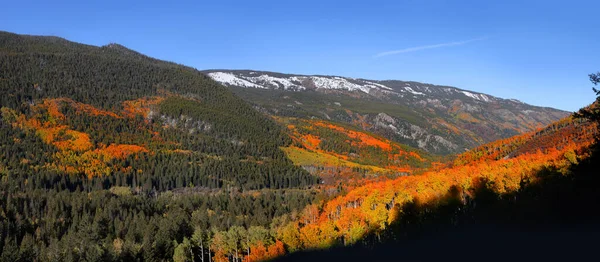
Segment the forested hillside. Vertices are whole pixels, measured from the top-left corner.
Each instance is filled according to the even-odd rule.
[[[4,94],[1,98],[3,123],[40,140],[51,147],[42,154],[36,154],[11,161],[6,161],[5,166],[23,162],[32,162],[19,168],[34,169],[38,172],[65,172],[77,176],[85,173],[91,179],[110,179],[136,187],[146,184],[146,190],[166,190],[191,184],[202,187],[244,186],[250,189],[309,185],[317,181],[304,171],[293,166],[278,147],[289,145],[291,141],[276,124],[251,108],[224,88],[193,69],[152,59],[115,44],[102,47],[87,46],[52,37],[21,36],[3,32],[0,36],[1,74],[0,91]],[[29,148],[29,143],[6,135],[4,146]],[[240,180],[269,179],[269,176],[294,176],[258,182]],[[14,160],[14,154],[3,160]],[[104,189],[113,184],[104,183]],[[210,174],[211,178],[199,174]],[[27,173],[23,170],[13,173]]]
[[[316,250],[301,251],[282,257],[276,261],[329,261],[333,259],[348,261],[428,261],[451,260],[472,261],[541,260],[548,261],[585,260],[595,255],[595,240],[600,229],[600,212],[594,207],[600,200],[598,192],[600,157],[598,122],[599,118],[598,107],[599,97],[596,103],[580,111],[575,118],[566,118],[538,131],[489,144],[460,155],[450,167],[418,177],[402,178],[393,181],[367,185],[350,192],[347,197],[325,204],[317,213],[313,222],[296,221],[301,228],[295,244],[304,248],[311,243],[325,243]],[[349,220],[360,225],[356,237],[341,235],[342,243],[329,242],[324,237],[303,241],[302,228],[313,227],[323,230],[331,220],[338,221],[343,219],[344,213],[357,213]],[[372,226],[372,212],[388,220]],[[337,209],[334,218],[326,210],[332,202]],[[380,203],[387,203],[383,210]]]
[[[275,122],[259,113],[222,86],[192,68],[150,58],[116,44],[99,47],[77,44],[60,38],[29,36],[0,32],[0,232],[1,261],[95,261],[143,259],[147,261],[172,259],[177,245],[207,238],[233,228],[253,233],[239,233],[239,237],[263,237],[273,219],[300,209],[312,202],[319,193],[312,189],[320,180],[290,161],[280,147],[290,146],[292,141]],[[213,248],[207,244],[197,255],[211,254]],[[270,241],[259,239],[268,245]]]
[[[597,106],[542,127],[565,112],[535,107],[536,112],[527,112],[528,105],[451,89],[451,100],[418,102],[427,87],[398,87],[393,84],[329,78],[314,81],[345,81],[360,89],[364,83],[376,89],[389,84],[401,98],[412,91],[410,100],[423,108],[417,112],[396,102],[370,104],[361,93],[322,96],[311,93],[270,93],[235,91],[248,97],[262,96],[252,107],[225,87],[193,68],[157,60],[115,44],[98,47],[75,43],[56,37],[29,36],[0,32],[0,261],[172,261],[235,262],[301,258],[302,252],[324,249],[339,250],[350,247],[362,250],[392,243],[439,222],[470,223],[488,210],[481,206],[518,202],[517,197],[533,201],[548,179],[573,182],[581,170],[592,170],[597,155],[594,137],[598,137]],[[483,144],[499,131],[517,136]],[[280,97],[269,109],[261,103],[273,96]],[[431,117],[443,111],[452,116],[452,121]],[[464,139],[460,147],[444,137]],[[413,146],[399,143],[399,136],[411,141]],[[432,153],[462,152],[458,155],[440,156]],[[462,94],[472,98],[468,103],[458,98]],[[499,109],[486,116],[486,108]],[[488,124],[482,121],[488,116],[494,120]],[[502,116],[513,120],[502,124]],[[500,108],[509,104],[514,111]],[[433,90],[429,94],[443,100]],[[416,123],[432,128],[420,129]]]
[[[532,135],[531,141],[553,141],[553,146],[533,152],[524,152],[512,155],[508,154],[497,159],[484,158],[415,176],[403,177],[387,181],[372,183],[354,189],[344,195],[323,203],[307,207],[299,218],[280,229],[280,237],[290,250],[312,249],[354,244],[370,233],[377,235],[376,239],[391,232],[385,230],[397,221],[402,221],[406,206],[412,203],[435,206],[444,203],[447,194],[452,194],[455,200],[464,204],[477,198],[475,192],[483,186],[500,196],[516,192],[537,181],[538,172],[543,169],[553,170],[563,175],[568,175],[571,166],[588,158],[590,154],[590,147],[597,132],[596,124],[579,120],[566,119],[559,129],[549,127],[550,131]],[[496,146],[490,145],[489,152],[496,150]],[[464,155],[476,154],[482,150],[477,150]],[[564,132],[573,133],[570,137],[564,136]],[[576,128],[577,132],[571,132],[572,128]]]

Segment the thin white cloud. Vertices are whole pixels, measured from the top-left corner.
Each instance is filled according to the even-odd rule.
[[[375,55],[374,54],[374,58],[377,58],[386,56],[412,52],[424,50],[429,49],[441,48],[442,47],[457,46],[464,45],[473,42],[480,41],[488,39],[488,37],[479,37],[481,38],[477,38],[468,40],[460,41],[445,43],[431,45],[427,45],[421,46],[402,49],[382,52]]]

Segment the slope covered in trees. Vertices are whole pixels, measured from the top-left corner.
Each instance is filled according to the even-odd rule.
[[[431,261],[454,259],[465,261],[496,260],[546,260],[550,261],[585,260],[596,255],[595,243],[600,229],[600,212],[595,207],[600,199],[597,188],[600,181],[597,170],[600,166],[600,114],[598,110],[600,92],[594,88],[597,97],[595,103],[582,109],[573,116],[562,120],[536,132],[490,144],[459,156],[451,168],[425,174],[424,179],[429,182],[413,193],[410,200],[401,205],[395,204],[396,211],[389,214],[395,221],[373,228],[357,242],[347,247],[333,244],[326,250],[302,252],[283,257],[281,261],[329,261],[333,259],[348,261],[381,260],[412,261],[416,260]],[[367,197],[381,195],[380,191],[368,191],[369,185],[361,191],[366,192],[362,207]],[[450,183],[435,178],[440,172],[453,179]],[[593,83],[598,85],[600,73],[589,75]],[[388,188],[385,192],[402,191],[395,188]],[[448,188],[438,187],[445,184],[453,184]],[[377,205],[372,205],[370,210],[376,210]],[[438,193],[430,194],[421,194],[429,191]],[[361,220],[359,215],[353,220]],[[294,244],[304,244],[300,240]]]
[[[294,143],[291,145],[314,152],[329,154],[341,159],[357,163],[362,165],[379,167],[400,172],[410,173],[412,168],[426,167],[430,164],[432,157],[426,152],[406,146],[397,143],[376,135],[363,131],[359,131],[352,127],[344,126],[326,121],[307,120],[292,118],[277,118],[282,124],[286,125]]]
[[[158,261],[173,259],[177,246],[235,228],[243,228],[263,233],[274,218],[299,210],[314,200],[320,194],[312,188],[320,180],[291,162],[280,148],[291,145],[292,141],[275,122],[259,113],[226,89],[192,68],[153,59],[115,44],[99,47],[78,44],[54,37],[26,36],[0,32],[0,238],[0,261],[77,261],[136,260]],[[207,244],[202,251],[193,249],[198,256],[214,254],[214,249]],[[261,239],[267,246],[270,241]]]
[[[0,36],[0,91],[4,94],[1,98],[4,124],[26,133],[34,134],[53,149],[44,151],[45,160],[38,166],[31,164],[27,167],[74,175],[74,179],[83,174],[90,178],[111,179],[120,186],[126,184],[135,187],[146,185],[146,190],[166,190],[191,184],[203,187],[243,186],[249,189],[306,186],[316,182],[315,178],[288,161],[279,147],[289,145],[291,141],[274,122],[266,118],[221,86],[194,69],[153,59],[113,44],[102,47],[87,46],[52,37],[23,36],[2,32]],[[6,147],[18,143],[24,147],[30,146],[16,138],[6,137]],[[29,162],[28,157],[16,162]],[[7,161],[6,165],[14,165],[14,161]],[[104,183],[104,189],[114,183]]]
[[[347,246],[395,239],[407,223],[426,221],[413,214],[455,203],[461,208],[481,201],[478,189],[485,188],[505,199],[543,181],[537,174],[547,172],[568,180],[574,164],[590,162],[590,146],[597,131],[595,123],[570,117],[535,132],[489,144],[460,155],[445,166],[433,161],[442,159],[399,144],[351,125],[311,119],[269,118],[258,112],[221,86],[194,69],[150,58],[116,44],[99,47],[78,44],[54,37],[23,36],[0,31],[0,221],[0,261],[256,261],[277,258],[303,250]]]
[[[431,171],[419,176],[412,176],[368,184],[350,191],[346,194],[327,201],[311,205],[305,209],[299,217],[277,228],[278,236],[290,252],[307,249],[318,249],[355,244],[371,234],[374,240],[385,238],[394,239],[396,234],[404,234],[388,228],[402,221],[407,214],[411,205],[418,205],[433,209],[447,204],[448,193],[452,196],[451,201],[457,201],[462,206],[478,200],[477,191],[484,188],[502,198],[521,191],[543,180],[545,174],[564,176],[572,176],[572,167],[580,162],[590,162],[591,149],[597,129],[596,123],[583,120],[569,118],[552,125],[543,132],[535,132],[519,144],[526,145],[530,143],[548,145],[552,142],[554,146],[532,151],[522,151],[509,157],[502,157],[498,159],[482,157],[463,164],[457,163],[453,166],[435,171]],[[491,150],[513,146],[499,143],[488,145]],[[478,154],[482,149],[477,149],[465,155]],[[505,140],[509,144],[521,139]]]
[[[290,160],[312,173],[319,176],[322,180],[322,187],[338,191],[346,190],[370,181],[384,180],[389,178],[419,173],[428,168],[440,164],[433,161],[442,161],[441,157],[433,156],[423,151],[406,146],[368,132],[359,130],[352,126],[321,120],[311,120],[296,118],[275,117],[276,121],[285,127],[293,142],[290,146],[282,148]]]

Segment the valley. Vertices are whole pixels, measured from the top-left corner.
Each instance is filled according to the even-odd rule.
[[[528,219],[526,211],[542,199],[546,209],[534,209],[540,214],[552,213],[552,192],[563,192],[570,201],[577,201],[576,189],[583,188],[584,204],[594,199],[590,189],[576,181],[594,181],[593,172],[597,166],[597,102],[574,113],[447,86],[395,80],[368,80],[337,76],[299,75],[247,70],[202,70],[152,58],[117,44],[91,46],[56,37],[21,35],[0,31],[0,261],[251,261],[304,259],[313,256],[327,260],[329,252],[392,250],[397,243],[440,227],[469,233],[461,227],[487,223],[486,211],[505,222],[502,207]],[[401,255],[379,259],[406,259]]]

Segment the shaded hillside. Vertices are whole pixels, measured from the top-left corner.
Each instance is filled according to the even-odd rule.
[[[567,112],[553,109],[533,106],[511,99],[505,99],[452,87],[392,80],[381,81],[332,76],[308,76],[244,70],[210,70],[205,72],[214,79],[232,88],[233,92],[251,103],[264,112],[272,115],[305,118],[314,118],[341,123],[351,124],[360,129],[378,134],[400,143],[438,154],[461,153],[468,149],[500,139],[535,130],[567,116]]]

